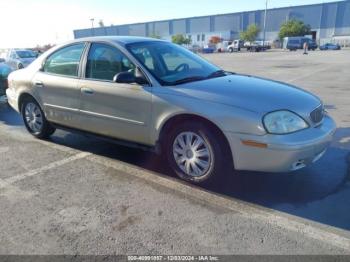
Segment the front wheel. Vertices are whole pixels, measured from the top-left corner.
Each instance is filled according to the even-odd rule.
[[[217,182],[224,173],[231,170],[232,165],[228,158],[228,153],[224,150],[228,147],[223,143],[222,138],[211,129],[200,123],[196,123],[186,122],[179,128],[172,130],[166,142],[165,151],[169,165],[177,175],[177,176],[186,181],[196,184],[207,184],[213,182]]]
[[[32,135],[38,138],[46,138],[50,136],[55,132],[55,128],[51,126],[49,122],[47,120],[42,110],[39,105],[35,100],[31,98],[27,98],[23,103],[21,109],[22,118],[23,118],[26,128]]]

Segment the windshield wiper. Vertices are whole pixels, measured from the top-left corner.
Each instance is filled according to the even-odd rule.
[[[199,76],[193,76],[184,78],[173,82],[169,83],[169,85],[177,85],[191,82],[200,81],[213,78],[220,77],[232,74],[236,74],[234,73],[228,72],[223,70],[219,70],[212,73],[208,76],[207,77]]]
[[[207,79],[219,77],[226,76],[227,74],[227,72],[223,70],[219,70],[217,71],[216,71],[207,76]]]
[[[208,78],[201,76],[190,76],[192,77],[187,77],[170,83],[169,85],[177,85],[191,82],[204,80]]]

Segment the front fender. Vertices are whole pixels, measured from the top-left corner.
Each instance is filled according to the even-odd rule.
[[[168,121],[177,116],[184,115],[192,115],[201,117],[209,121],[218,127],[221,131],[226,132],[260,135],[267,134],[262,123],[262,116],[255,112],[249,111],[243,109],[207,101],[184,96],[177,96],[175,95],[162,93],[154,95],[153,100],[153,115],[154,131],[151,135],[151,141],[157,141],[164,126]]]

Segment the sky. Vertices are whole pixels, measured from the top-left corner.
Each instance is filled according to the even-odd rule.
[[[261,9],[265,9],[265,0],[221,0],[217,1],[211,0],[97,0],[0,0],[0,48],[13,48],[34,47],[38,45],[54,44],[73,39],[73,29],[91,28],[91,23],[90,19],[94,17],[94,26],[98,26],[98,21],[102,19],[105,25],[115,25],[186,17],[228,13]],[[319,3],[326,2],[333,2],[338,0],[323,1],[319,0],[267,0],[270,8]]]

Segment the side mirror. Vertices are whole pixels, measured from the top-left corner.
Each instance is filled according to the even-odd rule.
[[[114,76],[113,81],[117,83],[126,83],[130,84],[132,83],[136,83],[136,78],[133,73],[129,72],[121,72]]]
[[[135,83],[140,85],[144,85],[149,84],[147,80],[140,70],[136,69],[136,71],[135,73],[127,71],[125,72],[118,73],[118,74],[114,76],[113,81],[117,83],[123,83],[130,84]]]

